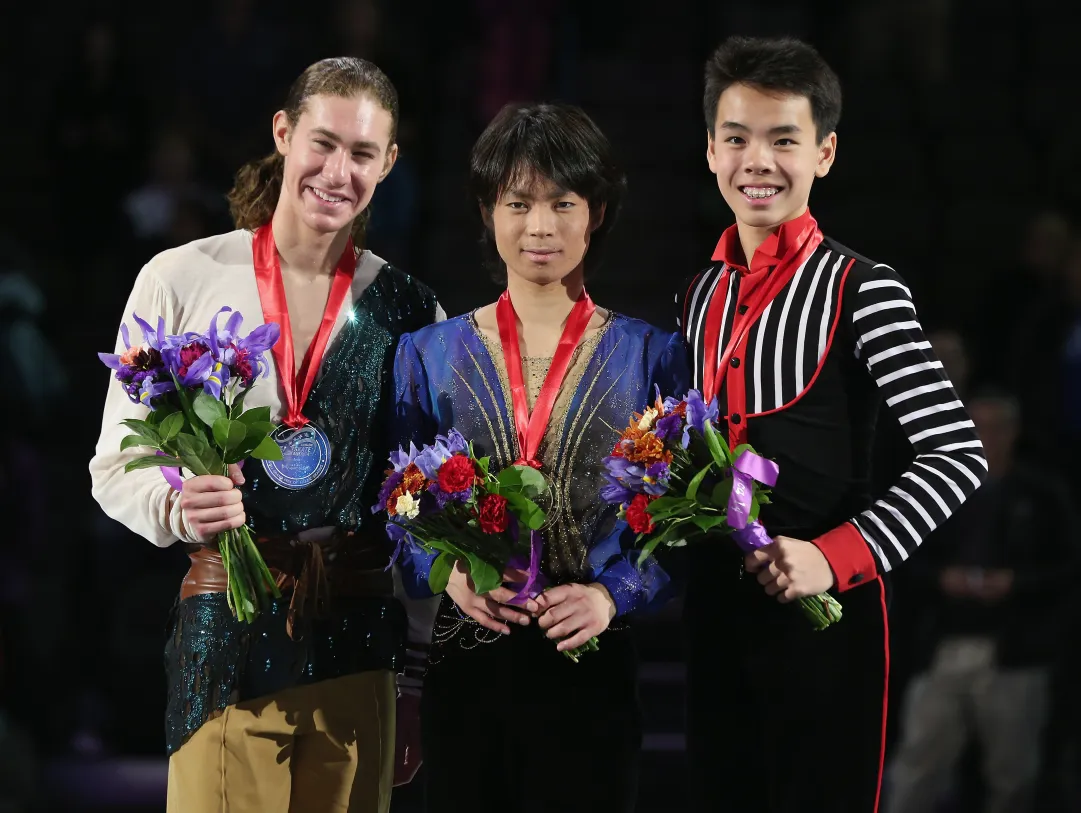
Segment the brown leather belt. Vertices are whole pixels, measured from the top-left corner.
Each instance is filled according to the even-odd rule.
[[[300,618],[313,613],[318,616],[327,612],[329,597],[389,597],[393,595],[393,577],[386,567],[390,554],[386,541],[370,534],[361,535],[338,532],[329,538],[316,541],[284,537],[259,537],[256,541],[279,590],[284,594],[292,593],[286,626],[291,637]],[[197,595],[226,592],[228,581],[220,554],[214,547],[190,545],[188,549],[191,566],[181,585],[181,600]]]

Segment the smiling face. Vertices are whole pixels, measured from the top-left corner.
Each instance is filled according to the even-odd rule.
[[[717,178],[718,187],[739,223],[757,229],[773,229],[805,212],[814,178],[826,176],[833,162],[836,148],[836,134],[831,132],[818,142],[810,102],[805,96],[770,94],[744,84],[734,84],[725,89],[718,100],[714,134],[707,139],[707,163]]]
[[[390,172],[397,155],[397,145],[390,143],[393,124],[391,113],[366,93],[350,97],[317,94],[306,99],[296,124],[292,126],[283,110],[274,117],[274,135],[278,151],[285,158],[281,202],[299,223],[319,233],[335,233],[350,226],[354,220],[369,204],[377,185]]]
[[[558,282],[580,267],[588,249],[591,234],[603,218],[603,211],[592,217],[588,202],[576,193],[561,189],[546,177],[535,177],[502,192],[492,210],[490,223],[500,257],[506,265],[509,273],[539,285]]]

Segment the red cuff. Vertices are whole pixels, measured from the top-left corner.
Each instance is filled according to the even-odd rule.
[[[833,572],[838,592],[844,592],[860,584],[867,583],[874,580],[877,575],[876,562],[867,544],[855,526],[846,522],[812,541],[825,556]]]

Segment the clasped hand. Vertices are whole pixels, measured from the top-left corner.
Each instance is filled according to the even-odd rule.
[[[509,602],[516,596],[515,592],[502,585],[482,596],[478,595],[466,569],[460,560],[455,563],[445,590],[462,612],[486,628],[504,634],[510,634],[511,628],[507,624],[528,625],[533,617],[538,618],[538,624],[550,639],[563,639],[557,646],[558,652],[577,648],[607,628],[616,611],[615,604],[606,588],[598,583],[557,585],[518,606],[510,606]],[[504,583],[522,583],[527,580],[527,573],[509,567],[504,574]]]

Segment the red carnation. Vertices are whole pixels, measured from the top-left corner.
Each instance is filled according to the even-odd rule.
[[[479,503],[479,523],[482,531],[489,534],[500,533],[506,530],[508,524],[507,507],[508,502],[505,498],[499,495],[488,494]]]
[[[441,490],[446,493],[455,493],[467,490],[473,486],[477,479],[477,474],[472,460],[467,455],[455,454],[442,464],[438,471],[438,483]]]
[[[625,513],[627,521],[633,531],[637,533],[648,533],[654,531],[654,524],[650,515],[647,510],[650,500],[645,494],[637,494],[627,508]]]
[[[188,368],[206,353],[209,352],[209,347],[203,343],[194,342],[181,348],[179,354],[180,367],[178,371],[178,376],[182,378],[188,373]]]

